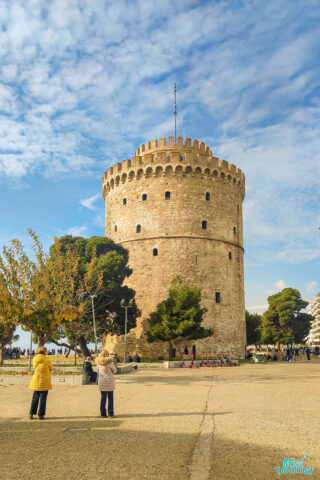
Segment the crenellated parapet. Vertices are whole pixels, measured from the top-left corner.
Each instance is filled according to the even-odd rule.
[[[177,137],[177,143],[174,143],[174,137],[170,136],[167,143],[166,138],[160,138],[160,140],[155,139],[151,142],[147,142],[141,145],[137,150],[135,154],[137,156],[142,155],[145,153],[152,153],[152,152],[160,149],[169,150],[173,148],[178,149],[183,148],[187,149],[191,149],[195,152],[201,154],[206,154],[212,157],[212,153],[210,148],[202,142],[197,141],[199,140],[189,138],[187,137],[184,142],[182,135]]]
[[[121,184],[146,177],[155,177],[166,176],[170,177],[191,175],[192,176],[206,176],[210,177],[214,180],[231,184],[244,191],[245,177],[242,171],[234,165],[223,160],[213,156],[209,147],[202,142],[186,137],[184,142],[182,137],[178,136],[177,143],[174,143],[174,137],[169,137],[168,142],[164,138],[143,144],[136,150],[134,158],[124,160],[109,168],[103,177],[103,193],[104,199],[107,192]]]

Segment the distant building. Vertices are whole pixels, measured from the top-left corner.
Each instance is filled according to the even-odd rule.
[[[134,271],[125,283],[136,291],[136,301],[143,314],[137,320],[137,327],[128,334],[128,351],[137,352],[142,356],[153,356],[164,355],[168,348],[167,344],[160,342],[148,344],[145,337],[148,315],[167,297],[172,277],[178,274],[185,280],[202,288],[202,304],[208,310],[204,318],[203,325],[214,329],[214,336],[196,342],[198,354],[232,350],[235,357],[244,358],[246,340],[244,299],[243,236],[242,204],[245,194],[245,178],[243,172],[235,166],[213,156],[210,148],[200,141],[179,137],[174,144],[174,137],[170,137],[168,142],[163,138],[141,145],[131,160],[125,160],[108,169],[103,178],[103,197],[106,204],[105,235],[129,250],[129,265]],[[109,352],[121,352],[123,347],[123,336],[107,336],[105,340]],[[182,342],[177,348],[179,355],[187,343],[191,345],[195,342]]]
[[[306,336],[306,341],[310,344],[320,344],[320,292],[309,304],[307,307],[307,313],[308,313],[316,318],[315,319],[312,323],[312,325],[309,333],[307,337]]]

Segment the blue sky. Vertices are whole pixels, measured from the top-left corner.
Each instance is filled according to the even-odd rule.
[[[36,230],[45,246],[50,246],[53,237],[68,233],[87,236],[104,234],[104,206],[101,194],[101,176],[111,164],[132,157],[140,143],[171,134],[173,129],[172,100],[173,83],[178,83],[178,133],[204,141],[212,148],[213,154],[241,167],[246,176],[246,196],[244,207],[246,305],[252,311],[264,312],[268,296],[287,286],[298,288],[305,299],[310,300],[320,289],[319,268],[320,248],[320,139],[319,132],[320,110],[319,86],[320,70],[320,0],[219,1],[169,0],[90,0],[22,1],[0,2],[0,201],[1,245],[16,237],[28,244],[27,227]]]

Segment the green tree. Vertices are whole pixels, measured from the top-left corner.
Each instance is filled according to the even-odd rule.
[[[301,343],[309,331],[312,318],[312,316],[300,311],[306,308],[309,302],[302,300],[299,290],[291,288],[286,288],[268,298],[269,308],[262,316],[262,341],[265,343],[272,341],[272,343],[277,343],[279,348],[280,343],[284,344]]]
[[[31,260],[25,252],[21,243],[17,240],[11,240],[9,247],[3,246],[3,253],[0,257],[0,313],[1,323],[16,325],[20,324],[24,330],[32,331],[37,344],[44,345],[61,322],[71,321],[75,320],[77,313],[74,296],[74,286],[76,281],[79,262],[78,255],[73,250],[62,256],[58,241],[54,241],[56,254],[54,263],[45,253],[38,237],[32,230],[28,230],[32,240],[32,247],[35,259]],[[87,281],[92,281],[93,275],[93,266],[95,259],[93,254],[91,271]],[[83,286],[79,283],[77,293],[83,291]]]
[[[90,354],[86,344],[94,341],[94,334],[92,314],[92,307],[90,295],[96,295],[94,300],[95,306],[95,312],[98,340],[101,340],[102,336],[109,333],[119,335],[124,334],[124,310],[120,306],[120,302],[124,298],[126,303],[135,296],[135,291],[122,284],[133,272],[128,266],[128,251],[120,245],[114,243],[111,239],[95,236],[90,238],[76,237],[67,234],[58,240],[60,252],[65,256],[70,252],[76,252],[79,258],[78,276],[73,286],[78,312],[77,318],[71,322],[61,322],[63,334],[71,346],[78,344],[83,355]],[[135,302],[129,311],[128,318],[128,331],[136,326],[136,317],[141,315]],[[55,263],[57,256],[56,250],[53,245],[50,249],[51,260]],[[59,340],[56,333],[50,338],[55,344],[67,346]],[[81,294],[76,295],[81,283]],[[91,262],[94,254],[95,261]]]
[[[247,310],[245,311],[246,325],[247,345],[256,345],[260,344],[261,340],[261,327],[262,315],[261,315],[257,313],[252,313],[252,314]]]
[[[13,340],[16,327],[27,305],[26,299],[24,293],[30,278],[28,270],[29,266],[28,259],[23,250],[21,243],[16,240],[12,240],[9,246],[4,245],[2,255],[0,255],[0,364],[3,364],[3,355],[4,347]]]
[[[16,325],[6,322],[2,322],[0,316],[0,365],[3,365],[4,355],[3,356],[4,351],[4,347],[9,344],[13,339],[14,341],[14,334],[16,327]]]
[[[201,326],[204,314],[207,310],[200,307],[201,295],[201,289],[194,285],[189,285],[185,283],[181,277],[177,276],[173,278],[167,299],[157,305],[157,309],[150,316],[148,320],[147,341],[151,343],[157,340],[165,341],[169,343],[169,359],[171,360],[175,342],[185,339],[190,340],[194,340],[210,336],[214,333],[212,329],[206,329]]]

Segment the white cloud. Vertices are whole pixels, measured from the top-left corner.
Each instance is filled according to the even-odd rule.
[[[82,200],[81,199],[80,204],[87,208],[91,210],[95,210],[95,208],[94,203],[102,196],[99,194],[97,194],[93,196]]]
[[[110,164],[133,155],[139,143],[173,133],[172,84],[178,81],[178,111],[183,119],[183,129],[188,136],[197,136],[211,146],[215,154],[242,168],[246,176],[246,198],[244,206],[246,262],[251,265],[270,263],[301,263],[319,258],[320,236],[314,233],[319,225],[320,145],[318,130],[320,119],[320,104],[317,93],[320,70],[317,54],[320,44],[316,22],[317,0],[310,0],[308,9],[298,2],[292,5],[283,0],[272,0],[265,4],[241,2],[235,7],[226,1],[200,3],[194,0],[130,1],[117,0],[106,2],[95,0],[89,2],[56,0],[47,3],[31,0],[29,3],[9,2],[0,5],[0,16],[3,27],[0,32],[0,176],[17,179],[40,174],[44,176],[69,175],[101,176]],[[93,196],[80,203],[90,209],[94,208]]]
[[[315,280],[314,281],[310,281],[305,284],[305,291],[308,298],[312,298],[316,296],[320,289],[319,282]]]
[[[279,281],[275,282],[275,286],[280,290],[281,290],[287,287],[286,282],[285,284],[284,280],[277,280]]]
[[[259,305],[247,306],[246,308],[249,312],[262,314],[262,313],[268,309],[268,304],[261,304],[263,305]]]
[[[87,228],[86,226],[76,226],[69,228],[67,232],[68,235],[77,236],[86,236]]]

